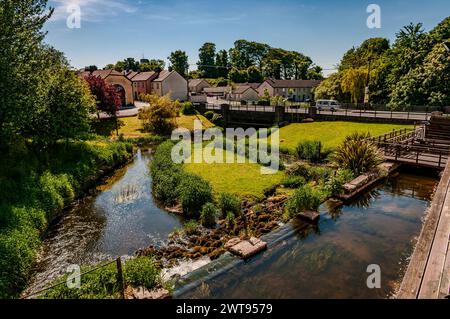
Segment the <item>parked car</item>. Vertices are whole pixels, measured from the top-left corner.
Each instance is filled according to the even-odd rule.
[[[325,110],[336,111],[340,109],[341,109],[341,105],[338,101],[334,100],[319,100],[317,101],[316,102],[316,106],[320,111]]]

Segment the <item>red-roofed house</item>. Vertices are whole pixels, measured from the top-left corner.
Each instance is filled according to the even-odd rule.
[[[132,83],[133,82],[134,97],[137,101],[141,95],[142,94],[150,94],[152,89],[152,83],[158,76],[159,75],[155,72],[150,71],[152,72],[143,72],[134,74],[131,78]]]
[[[258,91],[253,88],[252,86],[248,85],[240,85],[235,88],[229,95],[230,99],[234,101],[258,101],[259,99]]]
[[[115,87],[121,98],[123,106],[130,105],[134,104],[133,89],[131,80],[122,73],[118,72],[114,70],[98,70],[91,72],[85,71],[80,74],[83,78],[91,74],[94,76],[97,76],[105,80],[106,84],[110,85]]]
[[[131,78],[132,83],[133,81],[134,96],[137,100],[141,94],[147,94],[170,95],[171,99],[175,100],[186,101],[188,98],[188,82],[180,74],[175,71],[170,71],[164,70],[158,73],[156,72],[142,72],[138,73]]]

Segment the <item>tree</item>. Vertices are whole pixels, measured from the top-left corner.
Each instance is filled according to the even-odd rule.
[[[256,42],[252,42],[245,40],[239,40],[234,43],[234,47],[230,50],[230,54],[231,62],[232,66],[239,69],[246,69],[252,66],[257,66],[262,72],[263,61],[269,50],[270,46],[266,44]]]
[[[261,72],[258,67],[254,66],[252,66],[247,69],[247,81],[253,83],[260,83],[264,81],[264,78]]]
[[[319,86],[314,89],[314,95],[316,99],[330,99],[337,100],[343,102],[350,101],[350,96],[342,91],[341,84],[341,73],[334,73],[327,78],[319,84]]]
[[[86,83],[73,72],[64,67],[52,68],[47,79],[48,93],[45,108],[41,110],[33,122],[34,126],[34,137],[33,142],[45,148],[54,146],[58,140],[63,139],[77,138],[87,133],[90,127],[90,115],[95,109],[95,99],[91,94]]]
[[[197,64],[198,70],[202,72],[202,76],[208,78],[216,78],[217,74],[215,66],[216,46],[214,43],[205,43],[199,50],[199,60]]]
[[[188,59],[186,52],[179,50],[176,51],[171,53],[169,57],[168,58],[171,64],[171,68],[179,73],[181,76],[186,77],[188,73],[189,66]]]
[[[136,59],[129,57],[131,58],[126,58],[123,62],[123,70],[128,71],[139,71],[139,62],[135,60]]]
[[[105,80],[100,77],[91,74],[86,77],[85,78],[91,93],[95,97],[96,103],[96,107],[98,112],[104,112],[111,116],[115,117],[117,112],[121,105],[121,100],[114,87],[106,84]]]
[[[3,0],[0,7],[0,129],[0,149],[4,148],[11,143],[15,142],[17,137],[22,136],[39,109],[44,107],[45,97],[41,90],[42,80],[45,76],[46,59],[42,42],[45,36],[42,30],[44,24],[50,17],[53,11],[47,9],[47,1],[39,0],[25,0],[21,1],[11,0]]]
[[[229,53],[225,50],[221,50],[216,54],[215,63],[216,67],[217,65],[217,77],[220,78],[220,77],[227,78],[229,73],[230,65],[228,54]]]
[[[149,103],[150,107],[146,107],[140,110],[138,116],[142,121],[144,130],[155,134],[162,135],[169,135],[173,130],[176,126],[175,119],[179,106],[177,102],[173,102],[168,96],[147,95],[143,97],[144,101]]]
[[[367,75],[368,69],[361,67],[363,68],[351,68],[344,71],[342,75],[341,82],[342,92],[351,94],[352,102],[356,104],[363,101]]]
[[[155,59],[151,59],[144,63],[140,64],[139,68],[141,72],[149,72],[147,71],[161,72],[165,67],[165,63],[163,60]]]
[[[236,68],[232,68],[229,74],[229,78],[232,82],[239,83],[243,83],[248,82],[248,74],[246,70],[240,70]]]

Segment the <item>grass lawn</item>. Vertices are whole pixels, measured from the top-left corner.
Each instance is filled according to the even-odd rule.
[[[134,138],[147,137],[152,134],[142,131],[142,122],[136,115],[135,117],[119,118],[119,134],[123,134],[125,138]],[[203,123],[203,127],[206,128],[215,127],[212,123],[202,115],[194,115],[190,116],[182,115],[176,118],[177,125],[180,127],[186,128],[190,130],[194,130],[194,121],[199,120]],[[104,136],[117,137],[116,133],[114,120],[111,119],[102,121],[102,125],[97,128],[97,133]]]
[[[310,123],[291,124],[280,129],[280,147],[294,150],[300,141],[313,140],[322,141],[324,148],[335,148],[343,141],[345,137],[355,132],[369,132],[374,136],[378,136],[396,129],[408,128],[412,128],[414,127],[411,125],[381,124],[375,123],[340,122],[316,122]]]
[[[261,165],[254,163],[248,163],[248,159],[246,163],[242,164],[236,163],[228,164],[226,163],[222,164],[192,163],[184,165],[186,171],[194,173],[201,176],[206,180],[210,182],[216,194],[223,192],[231,193],[243,197],[248,197],[263,198],[265,189],[280,183],[284,176],[283,172],[279,171],[275,174],[271,175],[261,175]]]

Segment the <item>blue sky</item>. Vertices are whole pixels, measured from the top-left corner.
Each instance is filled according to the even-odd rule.
[[[48,33],[46,41],[65,53],[73,66],[77,68],[93,64],[103,67],[125,57],[166,59],[171,52],[180,48],[188,53],[191,65],[196,63],[198,56],[198,48],[205,42],[215,42],[218,49],[229,49],[237,39],[245,39],[267,43],[274,47],[299,51],[311,57],[315,63],[326,69],[332,69],[339,61],[345,51],[371,37],[385,37],[392,40],[399,29],[410,22],[422,22],[427,31],[450,14],[450,0],[444,0],[327,0],[221,0],[81,0],[49,0],[49,4],[56,9],[54,16],[46,25]],[[378,4],[381,8],[382,29],[370,29],[365,25],[369,14],[365,11],[370,3]],[[81,9],[81,29],[70,29],[65,25],[68,15],[66,11],[69,4],[78,4]]]

